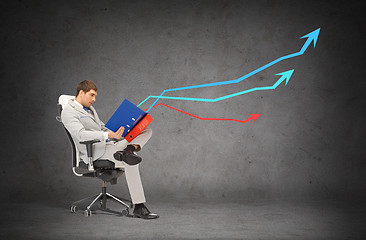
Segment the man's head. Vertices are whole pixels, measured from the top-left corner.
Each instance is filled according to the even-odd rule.
[[[88,80],[84,80],[77,85],[76,95],[75,100],[76,100],[82,105],[85,107],[89,108],[93,103],[96,99],[97,93],[97,86],[92,81]]]

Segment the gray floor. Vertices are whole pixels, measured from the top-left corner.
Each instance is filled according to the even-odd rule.
[[[11,203],[2,210],[0,239],[366,239],[365,228],[366,224],[364,208],[353,204],[347,205],[332,201],[314,202],[301,203],[297,202],[288,203],[282,202],[248,202],[222,201],[218,202],[212,201],[207,202],[197,200],[192,202],[180,201],[153,202],[149,204],[149,209],[161,215],[161,219],[149,221],[125,217],[119,217],[101,213],[86,218],[81,211],[77,213],[70,213],[68,203],[53,202],[41,203]],[[116,206],[110,203],[111,208]]]

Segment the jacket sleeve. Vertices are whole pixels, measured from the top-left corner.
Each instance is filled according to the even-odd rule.
[[[69,108],[65,108],[62,112],[61,115],[61,119],[65,127],[70,133],[74,139],[75,140],[79,142],[84,141],[96,139],[103,141],[105,140],[104,135],[104,131],[92,130],[86,130],[82,123],[81,124],[80,118],[74,110],[70,110]]]
[[[102,125],[101,129],[102,127],[102,131],[107,132],[112,131],[110,130],[109,129],[105,127],[105,123],[101,121],[101,127]]]

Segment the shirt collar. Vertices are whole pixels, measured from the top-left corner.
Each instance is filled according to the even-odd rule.
[[[80,107],[83,108],[85,107],[83,106],[76,100],[74,100],[74,103]]]

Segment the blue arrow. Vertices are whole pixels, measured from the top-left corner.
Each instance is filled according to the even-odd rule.
[[[314,48],[315,48],[318,37],[319,36],[320,28],[318,28],[318,29],[306,35],[305,35],[299,39],[305,38],[309,38],[307,40],[300,51],[300,52],[302,55],[313,40],[314,42]]]
[[[282,81],[286,80],[285,86],[288,82],[294,71],[294,69],[288,71],[276,74],[277,75],[281,75],[281,77],[276,83],[271,86],[263,87],[257,87],[247,90],[232,94],[217,98],[213,99],[199,98],[190,98],[180,97],[160,96],[152,96],[150,97],[157,98],[167,99],[182,100],[194,101],[209,102],[217,102],[226,99],[241,95],[252,92],[256,91],[267,90],[273,90],[277,88],[280,84]]]
[[[149,99],[150,98],[157,98],[154,103],[150,106],[147,112],[152,108],[160,98],[165,98],[173,99],[182,100],[201,101],[199,100],[195,100],[195,98],[167,97],[163,97],[162,95],[167,92],[183,90],[190,89],[207,87],[214,86],[230,84],[234,83],[238,83],[273,65],[283,60],[291,58],[302,55],[306,50],[313,40],[314,42],[314,49],[316,44],[320,30],[320,28],[318,28],[318,29],[300,38],[307,38],[306,42],[305,43],[299,52],[283,56],[257,69],[237,79],[233,80],[219,82],[213,83],[204,84],[192,86],[176,88],[171,89],[167,89],[162,92],[160,96],[150,96],[148,97],[137,106],[139,106]],[[260,89],[263,90],[265,89]],[[210,102],[212,101],[207,101]]]

